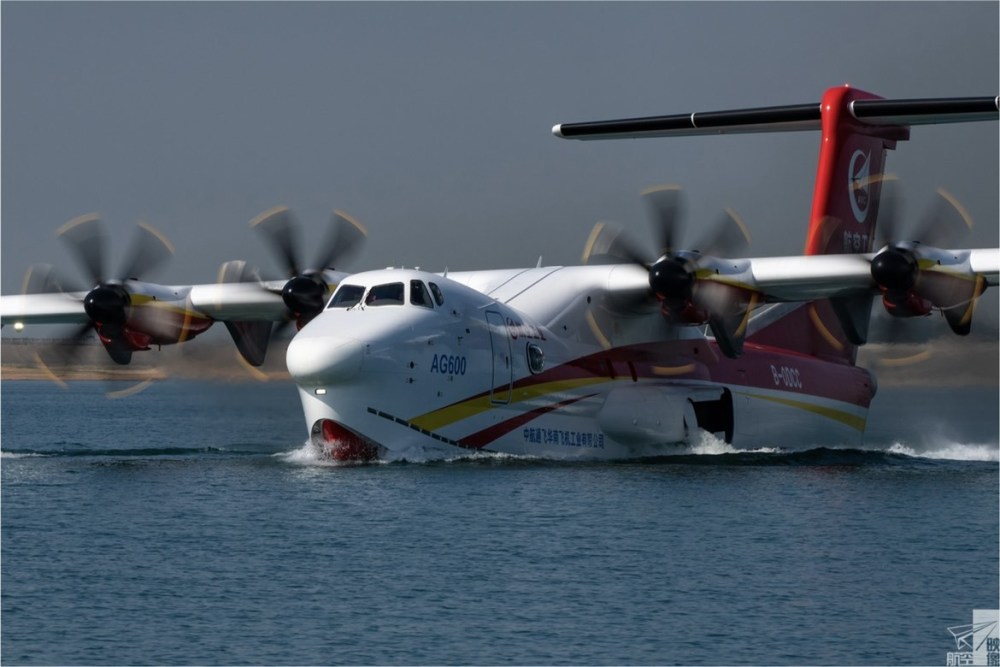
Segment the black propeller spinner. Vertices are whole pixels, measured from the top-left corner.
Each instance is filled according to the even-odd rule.
[[[691,301],[696,280],[695,268],[693,262],[682,256],[676,254],[671,256],[665,256],[653,263],[649,269],[649,284],[654,293],[664,302],[668,309],[674,311],[683,308],[685,304]]]
[[[906,292],[913,288],[916,283],[919,271],[918,263],[913,253],[903,247],[894,245],[888,247],[873,258],[871,265],[871,275],[876,282],[888,290]]]

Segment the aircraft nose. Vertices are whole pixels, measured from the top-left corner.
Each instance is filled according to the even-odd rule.
[[[360,372],[364,353],[364,345],[356,339],[333,337],[303,337],[301,333],[290,341],[286,354],[286,367],[293,378],[298,384],[313,385],[324,385],[340,383],[351,379]]]

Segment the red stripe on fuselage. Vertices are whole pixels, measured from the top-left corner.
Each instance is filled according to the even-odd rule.
[[[515,417],[463,438],[458,442],[464,447],[480,449],[519,427],[543,415],[594,395],[590,395],[572,398],[551,405],[525,412]]]

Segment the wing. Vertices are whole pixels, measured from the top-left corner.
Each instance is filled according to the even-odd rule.
[[[281,321],[287,318],[287,310],[280,293],[286,281],[272,281],[263,283],[220,283],[195,285],[190,287],[188,293],[188,301],[195,312],[217,321],[250,321],[254,320]]]
[[[762,293],[768,301],[804,301],[868,293],[877,294],[882,290],[872,274],[872,263],[881,253],[852,255],[820,255],[762,258],[751,259],[746,287]],[[997,286],[1000,273],[1000,249],[973,249],[969,250],[946,250],[940,259],[935,259],[935,264],[925,270],[966,280],[981,278],[986,286]],[[719,281],[727,280],[724,276],[718,276]]]
[[[219,283],[170,286],[133,280],[99,285],[89,292],[50,292],[0,296],[0,325],[60,324],[65,323],[81,325],[75,336],[79,338],[92,328],[98,332],[103,343],[135,351],[187,341],[204,332],[215,322],[224,322],[239,351],[250,365],[258,366],[263,363],[274,323],[296,321],[301,326],[324,307],[327,299],[346,273],[333,271],[322,271],[284,281],[259,281],[243,262],[229,262],[222,267]],[[114,357],[120,363],[128,363],[131,354]]]
[[[873,297],[881,295],[888,309],[892,300],[926,301],[929,309],[941,310],[957,334],[967,333],[974,302],[986,287],[1000,284],[1000,249],[939,250],[928,248],[919,250],[916,279],[904,295],[879,283],[872,268],[881,253],[768,257],[733,259],[698,256],[688,282],[657,281],[654,275],[668,257],[646,266],[635,263],[449,273],[449,277],[520,310],[547,329],[564,334],[592,330],[597,341],[606,346],[628,342],[631,331],[643,336],[662,335],[650,322],[665,320],[674,337],[687,325],[708,325],[726,356],[739,356],[744,338],[755,330],[750,319],[761,305],[779,303],[803,303],[829,300],[850,344],[864,344]],[[614,331],[626,332],[616,340]]]
[[[281,294],[286,282],[261,283],[244,282],[179,286],[169,286],[129,280],[120,283],[100,284],[89,292],[50,292],[0,296],[0,326],[11,324],[18,328],[34,324],[76,324],[76,328],[68,340],[82,340],[91,330],[96,330],[103,345],[116,363],[129,364],[133,352],[188,341],[206,331],[217,321],[224,322],[243,358],[252,366],[260,366],[264,361],[274,322],[288,321],[289,310]]]
[[[44,294],[0,296],[0,326],[18,323],[26,324],[57,323],[69,323],[82,324],[90,321],[83,307],[83,294],[76,295],[60,293],[48,293]]]
[[[154,302],[159,309],[172,308],[183,316],[223,321],[264,320],[277,322],[287,318],[287,309],[280,295],[285,281],[262,283],[203,284],[184,286],[156,286],[128,281],[124,285],[134,308],[152,307]],[[0,324],[48,324],[71,323],[82,324],[92,320],[85,310],[84,301],[88,294],[84,292],[72,293],[51,292],[47,293],[0,296]]]

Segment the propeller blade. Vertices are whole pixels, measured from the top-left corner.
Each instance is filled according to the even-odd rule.
[[[34,356],[36,366],[52,381],[65,389],[67,385],[64,379],[68,370],[78,366],[80,357],[84,350],[83,341],[92,331],[94,326],[90,323],[86,323],[75,328],[67,338],[41,347]]]
[[[900,234],[900,196],[899,179],[892,175],[881,175],[879,179],[881,188],[879,198],[879,204],[877,221],[878,237],[881,241],[880,246],[889,245],[901,241]]]
[[[65,282],[56,274],[52,265],[46,264],[35,264],[29,266],[22,283],[22,294],[31,294],[64,293],[68,291],[64,286]]]
[[[973,225],[971,217],[961,204],[949,193],[942,189],[937,189],[934,203],[925,214],[915,231],[914,238],[922,244],[942,248],[946,248],[960,242],[971,229]]]
[[[908,242],[918,242],[923,245],[945,248],[957,243],[970,231],[973,225],[970,215],[955,197],[943,189],[938,188],[933,204],[925,210],[918,223],[910,225],[908,229],[904,229],[901,223],[900,204],[901,198],[899,180],[895,176],[887,175],[880,178],[881,190],[878,221],[879,237],[883,245],[893,246]]]
[[[334,264],[346,259],[356,253],[367,236],[365,227],[342,211],[334,211],[326,240],[320,247],[317,265],[313,267],[301,267],[295,254],[296,238],[294,219],[287,207],[276,207],[261,214],[250,223],[252,227],[262,230],[270,242],[273,251],[286,266],[289,279],[283,287],[281,294],[287,309],[300,328],[322,310],[329,295],[330,287],[323,272]]]
[[[103,283],[105,278],[106,252],[110,237],[106,225],[100,217],[95,214],[88,214],[72,219],[57,231],[57,236],[64,241],[81,266],[91,286]]]
[[[106,274],[106,262],[110,236],[106,223],[94,213],[74,218],[56,232],[80,265],[89,283],[85,288],[67,293],[67,283],[48,265],[35,265],[30,268],[23,282],[24,293],[46,293],[61,292],[69,299],[81,301],[90,321],[76,328],[68,339],[43,349],[35,356],[39,367],[61,384],[65,384],[57,375],[79,366],[81,355],[89,348],[83,344],[92,331],[98,331],[104,349],[116,364],[130,364],[134,348],[141,349],[153,335],[149,330],[159,330],[158,315],[155,304],[146,307],[141,324],[134,330],[126,330],[132,311],[132,294],[123,282],[129,279],[139,279],[144,274],[155,269],[173,254],[174,247],[161,233],[145,222],[138,223],[135,239],[125,261],[120,281]],[[116,395],[135,393],[134,388]]]
[[[760,296],[751,290],[712,279],[722,273],[734,275],[746,270],[729,260],[743,255],[749,247],[750,234],[743,220],[731,209],[726,209],[724,216],[705,239],[701,250],[676,247],[681,233],[682,195],[678,186],[657,186],[643,191],[642,196],[657,237],[658,248],[655,261],[650,262],[644,253],[630,242],[618,226],[600,222],[592,230],[583,253],[583,263],[629,262],[643,267],[647,272],[650,291],[640,297],[648,304],[654,301],[650,296],[655,295],[663,316],[675,325],[694,325],[709,324],[723,353],[735,358],[741,353],[749,315],[758,302]],[[594,313],[587,311],[588,322],[597,340],[603,345],[607,338],[599,327]]]
[[[632,263],[642,266],[648,270],[652,263],[646,259],[644,254],[628,237],[622,227],[611,223],[603,222],[597,222],[593,228],[589,236],[582,255],[583,264],[618,263]]]
[[[147,223],[140,221],[137,225],[137,230],[125,264],[119,276],[123,280],[129,279],[138,280],[143,276],[148,275],[170,258],[175,252],[174,246],[163,234]]]
[[[909,240],[901,239],[894,201],[883,212],[888,215],[884,221],[880,212],[880,225],[888,239],[888,246],[874,257],[871,264],[871,274],[874,280],[884,291],[883,301],[891,314],[908,318],[928,314],[932,307],[940,310],[953,331],[960,335],[968,335],[976,301],[986,287],[982,276],[970,273],[967,269],[954,272],[934,270],[939,267],[921,268],[923,258],[930,256],[934,263],[934,253],[959,243],[972,227],[971,217],[961,204],[947,191],[938,188],[934,203],[923,215],[920,222],[908,233]],[[892,185],[888,180],[882,185]]]
[[[287,277],[293,277],[300,274],[300,267],[297,257],[297,231],[294,217],[288,208],[284,206],[279,206],[261,213],[249,223],[251,227],[262,232],[267,240],[269,247],[281,264]]]
[[[731,208],[727,208],[714,228],[710,236],[701,244],[697,246],[703,254],[728,258],[736,258],[745,256],[749,250],[751,239],[749,230],[742,218]]]
[[[336,209],[331,216],[331,225],[328,229],[327,235],[313,268],[318,270],[331,269],[355,256],[367,238],[367,230],[361,223],[342,211]]]
[[[114,362],[120,365],[127,365],[131,362],[132,354],[132,349],[125,340],[118,326],[104,326],[101,331],[102,335],[107,338],[106,342],[103,337],[101,341],[105,349]]]
[[[667,254],[675,249],[679,232],[678,223],[681,217],[683,204],[681,187],[674,185],[650,187],[641,193],[654,228],[654,234],[658,245],[656,249],[660,256]]]
[[[979,274],[971,277],[923,272],[920,277],[919,290],[936,307],[940,309],[953,332],[959,335],[968,335],[971,330],[971,323],[977,299],[985,289],[985,280]]]

